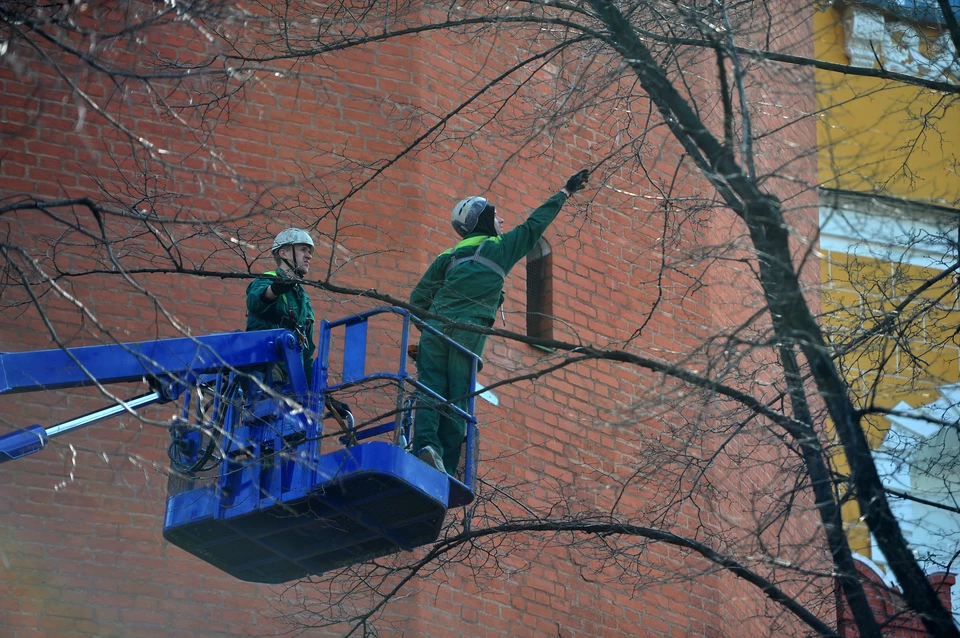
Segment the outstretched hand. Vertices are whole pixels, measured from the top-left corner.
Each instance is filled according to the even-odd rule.
[[[566,190],[571,194],[583,189],[588,185],[590,176],[590,169],[583,169],[575,174],[567,180],[565,187]]]

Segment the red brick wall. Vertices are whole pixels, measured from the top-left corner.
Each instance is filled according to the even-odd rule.
[[[925,638],[929,635],[918,617],[908,610],[903,600],[899,587],[887,584],[875,567],[864,562],[858,562],[858,569],[864,578],[867,598],[876,618],[885,628],[884,635],[893,638]],[[840,591],[839,583],[836,587],[837,604],[837,623],[838,633],[842,636],[857,636],[858,633],[848,606]],[[929,575],[929,581],[937,592],[944,607],[950,610],[952,588],[956,582],[955,575],[940,572]]]
[[[236,330],[244,324],[242,293],[250,275],[270,267],[260,256],[280,227],[316,225],[319,258],[314,277],[331,270],[330,284],[406,297],[432,258],[455,241],[446,216],[457,199],[475,193],[493,198],[510,227],[561,185],[568,174],[605,156],[617,145],[616,126],[590,111],[529,141],[496,123],[464,143],[459,130],[487,118],[497,101],[483,100],[376,177],[374,162],[393,155],[478,87],[511,59],[517,44],[506,38],[492,50],[437,33],[338,55],[251,83],[223,110],[208,153],[188,127],[156,113],[155,97],[131,82],[119,88],[62,54],[55,58],[130,131],[169,151],[175,159],[154,158],[88,109],[81,119],[74,95],[35,53],[20,46],[16,65],[0,66],[0,120],[4,127],[0,188],[4,197],[93,197],[108,205],[97,183],[131,203],[144,195],[165,194],[145,210],[176,220],[168,237],[144,221],[108,216],[109,234],[127,269],[170,268],[170,249],[182,273],[95,274],[58,280],[79,306],[41,284],[41,306],[66,346]],[[225,576],[162,541],[166,429],[172,407],[149,410],[147,423],[126,417],[57,439],[43,452],[0,468],[0,622],[14,636],[160,636],[279,635],[296,604],[283,589],[250,585]],[[719,406],[680,405],[676,413],[665,410],[682,389],[640,369],[592,362],[497,390],[498,408],[478,401],[482,422],[483,503],[474,514],[477,524],[523,509],[490,489],[494,484],[528,507],[579,513],[617,509],[693,536],[701,525],[734,531],[752,515],[754,492],[781,479],[767,469],[730,461],[715,470],[715,511],[696,496],[659,511],[671,499],[658,485],[686,486],[667,453],[691,421],[726,416]],[[483,550],[468,562],[414,582],[406,599],[388,608],[382,620],[398,634],[536,636],[741,635],[763,624],[766,605],[756,591],[678,551],[650,545],[623,566],[605,559],[596,539],[525,535],[480,543],[498,562],[482,564]],[[547,235],[552,251],[556,339],[622,346],[653,312],[653,318],[626,348],[648,357],[704,362],[697,348],[708,336],[748,315],[752,307],[732,296],[741,266],[709,266],[704,286],[693,285],[685,260],[740,230],[714,206],[691,216],[662,206],[648,180],[626,170],[606,175],[607,187],[565,209]],[[46,271],[110,267],[89,210],[58,208],[59,220],[32,210],[0,218],[4,243],[24,248]],[[57,423],[103,402],[97,390],[0,396],[1,432],[29,423]],[[55,347],[21,287],[3,287],[0,349],[14,351]],[[495,337],[488,342],[483,380],[496,381],[550,363],[541,350]],[[654,182],[669,183],[681,151],[654,131],[644,145]],[[371,301],[311,290],[318,316],[340,317],[371,306]],[[507,329],[524,332],[524,270],[513,270],[505,308]],[[190,29],[171,27],[156,35],[183,56],[203,57],[205,44]],[[550,94],[551,81],[524,87],[525,103],[505,108],[503,119],[528,117],[533,100]],[[791,197],[791,217],[808,230],[816,214],[785,181],[776,187]],[[776,459],[776,444],[758,434],[737,453]],[[802,148],[813,145],[813,127],[801,123],[778,136]],[[168,100],[184,99],[217,79],[201,79],[168,89]],[[782,165],[791,146],[779,142],[765,149],[765,168]],[[710,189],[690,172],[676,195],[699,197]],[[784,48],[809,41],[809,16],[802,16]],[[629,477],[640,468],[656,477],[651,483],[633,487]],[[371,176],[374,180],[339,206],[329,206]],[[812,181],[811,158],[790,168]],[[131,43],[116,60],[134,60],[139,49]],[[811,94],[799,92],[796,105],[810,108]],[[699,444],[706,448],[717,434],[708,431]],[[187,109],[182,117],[196,125],[198,114]],[[628,556],[640,541],[624,540]]]

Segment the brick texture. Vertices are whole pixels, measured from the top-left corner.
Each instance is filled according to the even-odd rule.
[[[274,232],[289,226],[311,227],[319,243],[311,294],[318,317],[340,317],[372,307],[375,302],[326,290],[331,284],[405,298],[434,256],[454,243],[447,212],[463,196],[480,193],[495,201],[509,228],[561,186],[568,175],[614,153],[632,134],[647,172],[603,168],[601,186],[567,205],[550,231],[555,339],[607,346],[705,371],[709,338],[739,324],[763,304],[749,270],[740,261],[744,231],[661,129],[587,105],[563,125],[529,139],[521,132],[541,123],[539,110],[570,78],[553,63],[532,78],[522,71],[440,127],[435,114],[450,112],[516,59],[524,44],[506,35],[494,44],[438,31],[276,68],[275,74],[240,70],[226,84],[234,97],[196,109],[195,101],[224,89],[212,75],[146,88],[132,81],[109,81],[62,52],[46,52],[124,131],[90,109],[35,50],[16,48],[16,64],[0,67],[3,200],[91,198],[110,210],[98,217],[82,205],[7,213],[0,221],[3,245],[11,247],[0,298],[0,350],[19,351],[233,331],[244,326],[243,288],[252,276],[271,267],[264,256]],[[0,626],[5,636],[191,636],[284,635],[310,585],[291,590],[238,582],[163,541],[167,430],[174,406],[160,406],[54,439],[48,449],[0,469]],[[748,428],[693,484],[678,466],[687,442],[701,451],[714,449],[726,433],[709,424],[737,419],[732,405],[688,397],[678,383],[636,367],[593,361],[498,389],[499,406],[480,403],[482,500],[473,514],[477,524],[532,510],[574,515],[609,511],[712,543],[713,532],[744,545],[720,549],[748,554],[758,541],[750,535],[759,512],[778,504],[767,488],[793,476],[777,440],[762,427]],[[470,560],[419,578],[379,618],[386,636],[756,636],[792,624],[754,589],[679,550],[632,538],[531,534],[480,540]],[[813,111],[812,77],[764,75],[774,99],[756,113],[755,130],[780,130],[758,144],[759,167],[801,237],[810,237],[817,222],[814,193],[797,186],[815,180],[813,124],[803,119],[781,130],[785,115]],[[32,423],[53,424],[105,404],[100,389],[89,388],[0,396],[0,433]],[[482,380],[493,382],[552,364],[555,356],[515,341],[490,339]],[[810,516],[801,513],[779,537],[785,551],[812,569],[823,566]],[[174,22],[148,35],[185,62],[205,60],[207,45],[188,24]],[[524,333],[525,273],[521,266],[511,273],[501,328]],[[802,55],[812,50],[809,14],[788,15],[776,48]],[[765,395],[763,360],[752,379],[724,379]],[[111,54],[118,65],[133,64],[139,50],[133,40]],[[640,93],[616,100],[617,108],[645,112],[650,106]],[[708,56],[690,65],[708,77],[715,64]],[[310,630],[310,636],[341,635],[343,627]],[[14,263],[24,272],[38,301],[26,293]],[[816,294],[817,272],[805,268],[804,280]],[[130,397],[144,388],[119,387],[117,394]],[[201,115],[218,123],[214,131],[201,127]],[[795,593],[809,602],[810,592],[798,583]],[[414,150],[386,163],[422,136]]]

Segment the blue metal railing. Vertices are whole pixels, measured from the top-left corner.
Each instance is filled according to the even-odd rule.
[[[467,422],[466,449],[463,483],[473,492],[476,473],[475,443],[479,434],[475,412],[475,397],[472,392],[467,399],[466,409],[462,409],[451,402],[461,397],[443,397],[421,383],[407,368],[406,354],[410,341],[410,327],[414,324],[420,331],[429,331],[466,357],[471,361],[469,387],[475,388],[480,357],[420,319],[403,309],[391,306],[374,309],[332,322],[321,321],[317,360],[313,372],[312,409],[317,410],[322,396],[339,392],[375,381],[387,381],[396,384],[395,415],[401,416],[410,409],[405,397],[413,391],[420,397],[429,399],[433,410],[440,404]],[[371,330],[370,320],[382,314],[392,314],[402,318],[399,340],[399,356],[394,367],[387,370],[367,372],[367,352]],[[391,422],[359,424],[354,435],[359,440],[394,431],[394,442],[398,441],[402,426],[400,417]],[[331,348],[334,331],[343,330],[343,344],[339,380],[330,384]]]
[[[242,332],[21,353],[0,353],[0,394],[69,388],[151,380],[153,392],[126,401],[124,405],[114,405],[48,428],[36,425],[0,436],[0,463],[22,457],[44,448],[50,438],[152,404],[175,400],[187,388],[213,381],[203,375],[267,368],[274,363],[285,363],[289,395],[306,407],[309,415],[322,415],[326,397],[381,380],[395,386],[394,421],[382,422],[382,418],[350,428],[350,443],[393,432],[393,443],[399,443],[402,428],[409,428],[412,395],[430,403],[432,410],[441,405],[467,422],[464,483],[472,493],[476,471],[475,446],[478,437],[474,395],[467,398],[465,410],[450,402],[461,397],[444,397],[420,383],[408,367],[406,359],[411,325],[434,334],[471,361],[469,387],[475,387],[479,357],[404,309],[384,306],[334,321],[322,321],[311,387],[307,388],[302,362],[295,337],[286,330]],[[399,356],[382,370],[368,371],[368,346],[384,346],[383,339],[370,340],[372,333],[382,337],[371,326],[371,319],[387,315],[400,317]],[[343,331],[337,383],[330,383],[331,345],[335,332]],[[184,421],[189,421],[190,395],[184,397]],[[218,378],[213,411],[218,409],[221,382]]]

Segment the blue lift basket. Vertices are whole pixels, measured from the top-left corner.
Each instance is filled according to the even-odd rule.
[[[400,307],[382,307],[319,326],[318,355],[309,378],[305,372],[296,336],[285,330],[231,333],[22,353],[0,353],[0,394],[146,381],[153,391],[52,427],[33,425],[0,436],[0,464],[39,451],[54,437],[153,404],[180,400],[182,404],[170,428],[170,472],[163,534],[166,540],[240,580],[264,583],[282,583],[431,543],[439,537],[447,509],[469,504],[474,498],[478,434],[473,397],[441,407],[467,420],[464,466],[456,479],[418,460],[409,450],[415,398],[445,405],[447,399],[422,386],[406,367],[411,324],[447,338]],[[374,394],[390,408],[367,411],[359,424],[345,400],[352,400],[358,413]],[[473,362],[469,387],[474,387],[480,358],[448,339],[451,346]],[[383,370],[367,371],[368,359],[382,364]]]

